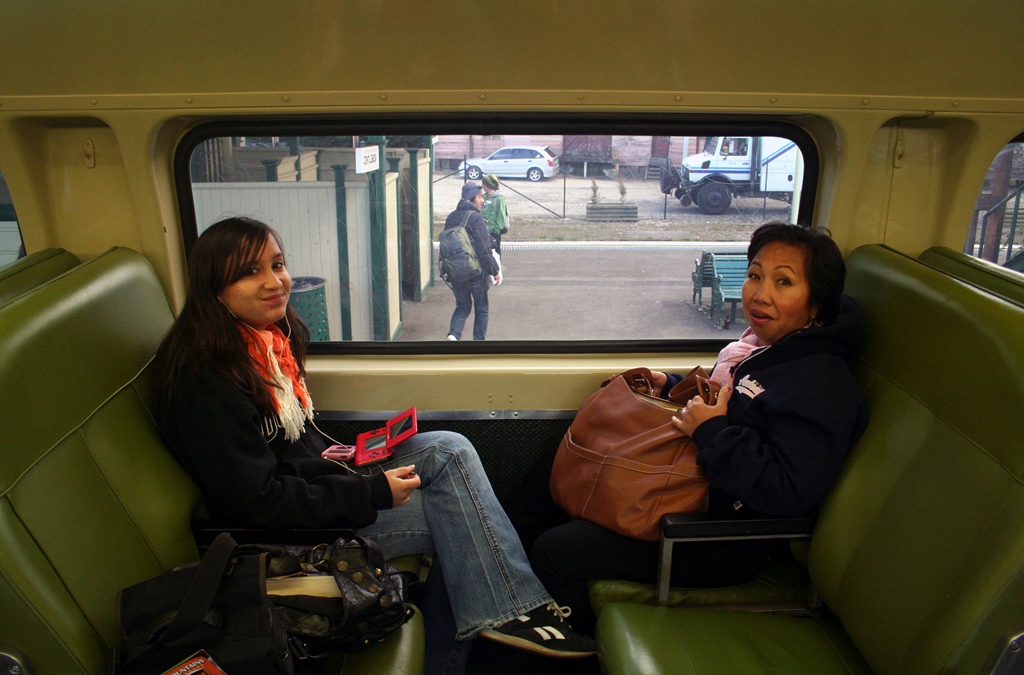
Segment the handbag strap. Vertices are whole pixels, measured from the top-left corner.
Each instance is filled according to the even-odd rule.
[[[643,367],[636,367],[612,376],[603,381],[600,386],[604,387],[620,377],[624,380],[631,390],[639,394],[656,398],[662,398],[673,403],[683,405],[695,395],[700,395],[709,406],[715,403],[720,385],[710,381],[702,366],[696,366],[680,381],[667,392],[662,392],[660,397],[654,394],[653,375],[650,369]]]
[[[697,366],[687,374],[685,378],[674,385],[665,397],[670,401],[683,405],[695,396],[699,396],[709,405],[715,405],[721,385],[711,380],[701,366]]]
[[[228,564],[237,545],[229,533],[223,531],[213,541],[196,570],[189,588],[177,611],[173,620],[159,638],[158,643],[170,642],[185,635],[195,628],[210,609]]]

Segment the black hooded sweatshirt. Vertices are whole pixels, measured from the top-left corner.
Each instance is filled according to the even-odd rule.
[[[850,368],[860,349],[861,320],[853,300],[844,296],[838,318],[828,326],[813,326],[793,332],[769,346],[756,351],[733,368],[734,391],[729,402],[727,415],[708,419],[695,430],[692,438],[699,448],[698,459],[710,483],[709,512],[752,511],[774,516],[795,516],[813,513],[836,481],[847,455],[868,425],[867,408]],[[668,392],[682,375],[671,375],[663,391]]]
[[[204,359],[199,374],[183,373],[170,407],[158,419],[162,435],[175,456],[200,485],[212,516],[241,526],[286,529],[305,527],[360,528],[376,522],[378,510],[392,508],[392,495],[386,478],[376,465],[353,472],[319,455],[331,443],[308,422],[297,441],[288,441],[275,416],[263,416],[251,398]]]

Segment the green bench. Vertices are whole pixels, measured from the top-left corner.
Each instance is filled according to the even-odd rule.
[[[708,317],[714,322],[719,329],[727,329],[736,320],[737,304],[742,303],[742,289],[748,269],[748,262],[745,255],[740,258],[715,256],[714,262],[715,270],[711,288],[711,309]],[[731,305],[730,318],[725,318],[725,304]]]
[[[703,309],[703,288],[711,289],[716,276],[715,266],[716,260],[731,259],[738,259],[746,262],[746,253],[742,252],[720,251],[712,251],[704,250],[699,258],[695,259],[695,268],[691,275],[693,286],[692,303],[698,305],[698,308]]]
[[[935,673],[1024,672],[1024,527],[1024,453],[1019,424],[1024,398],[1024,309],[883,246],[870,244],[855,251],[848,259],[847,292],[857,301],[865,319],[865,347],[854,370],[870,407],[871,421],[814,524],[808,556],[809,577],[826,608],[814,618],[703,607],[665,607],[629,602],[609,602],[599,612],[597,635],[601,670],[612,675],[639,673]]]
[[[117,247],[0,306],[0,423],[4,436],[0,465],[0,654],[20,653],[42,675],[103,675],[108,652],[119,640],[115,617],[116,591],[199,557],[191,527],[193,515],[202,511],[200,490],[163,445],[148,405],[151,359],[174,318],[156,274],[144,256]],[[423,623],[418,611],[411,621],[384,642],[358,654],[338,654],[330,673],[421,673],[424,656]]]

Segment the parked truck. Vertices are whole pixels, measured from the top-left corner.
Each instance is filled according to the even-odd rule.
[[[799,150],[792,140],[776,137],[719,136],[706,138],[703,152],[684,158],[680,168],[662,173],[661,192],[677,197],[684,207],[694,204],[705,214],[722,214],[728,209],[734,196],[769,196],[790,201],[797,180]]]

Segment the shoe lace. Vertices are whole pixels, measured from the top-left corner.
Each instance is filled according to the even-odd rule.
[[[564,621],[570,617],[571,613],[571,607],[567,606],[560,606],[554,601],[552,601],[547,604],[546,609],[550,611]]]

